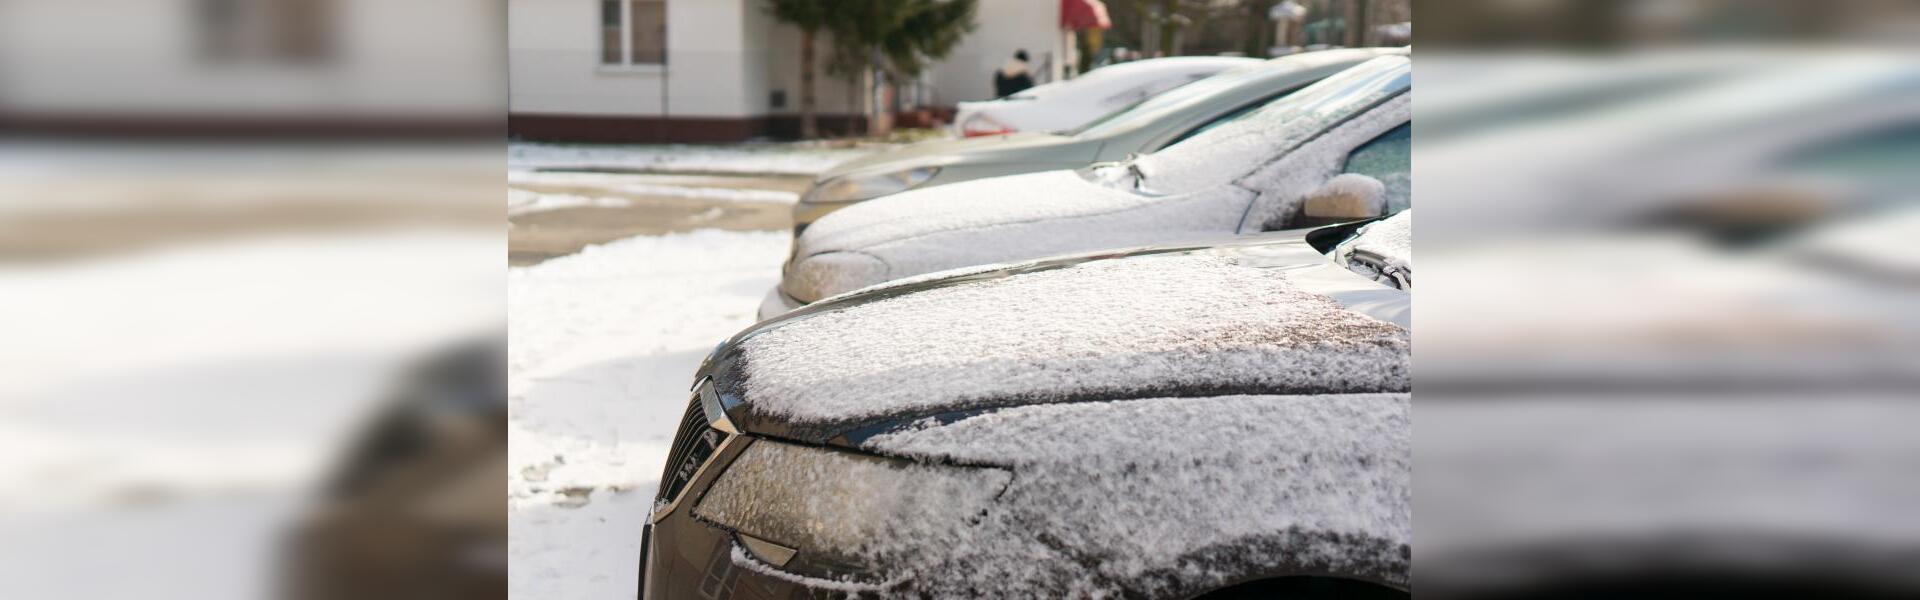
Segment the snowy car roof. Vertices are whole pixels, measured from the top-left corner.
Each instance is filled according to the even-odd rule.
[[[1116,64],[1093,69],[1078,77],[1044,84],[1010,95],[1015,99],[1030,99],[1062,94],[1076,94],[1097,95],[1110,92],[1112,88],[1133,85],[1144,79],[1197,72],[1211,72],[1258,64],[1263,61],[1244,57],[1188,56],[1155,58]]]
[[[1216,396],[1227,394],[1395,393],[1410,390],[1409,331],[1357,311],[1316,290],[1310,274],[1272,267],[1301,264],[1298,255],[1320,258],[1317,264],[1367,286],[1380,287],[1331,263],[1299,241],[1296,258],[1278,261],[1216,249],[1102,260],[916,291],[841,309],[814,313],[740,337],[712,375],[717,386],[753,420],[776,420],[803,437],[839,433],[872,421],[1017,405],[1162,396]]]

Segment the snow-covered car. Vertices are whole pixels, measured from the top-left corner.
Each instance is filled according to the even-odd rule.
[[[1409,211],[1389,219],[1251,236],[1223,245],[1146,249],[964,270],[865,290],[752,326],[715,349],[701,365],[642,538],[642,598],[703,598],[717,586],[769,598],[848,594],[878,597],[1405,598],[1411,587],[1411,268]]]
[[[1079,167],[1154,152],[1260,106],[1274,99],[1379,55],[1408,53],[1406,48],[1332,50],[1297,54],[1232,69],[1135,103],[1079,127],[1063,131],[1028,131],[1005,135],[925,142],[895,151],[874,154],[843,163],[821,174],[811,189],[803,195],[794,208],[795,235],[822,216],[855,203],[898,192],[982,178]]]
[[[781,280],[761,304],[762,319],[810,302],[898,278],[954,268],[1105,249],[1206,240],[1379,216],[1407,208],[1411,201],[1411,58],[1381,55],[1149,156],[1084,168],[990,178],[901,193],[840,210],[813,224],[797,239]]]
[[[1128,62],[1096,69],[1076,78],[1044,84],[994,100],[958,103],[954,122],[955,132],[964,137],[1001,134],[1022,131],[1052,131],[1073,129],[1104,115],[1160,93],[1232,68],[1259,63],[1258,59],[1239,57],[1168,57]]]

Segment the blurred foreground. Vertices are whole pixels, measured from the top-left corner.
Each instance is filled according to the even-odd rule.
[[[1417,364],[1416,571],[1424,593],[1440,597],[1561,597],[1728,596],[1758,592],[1824,597],[1910,597],[1920,586],[1920,438],[1908,431],[1920,413],[1920,180],[1920,54],[1896,45],[1918,31],[1911,3],[1699,2],[1450,3],[1444,20],[1423,5],[1415,161],[1421,210],[1417,242],[1425,264]]]
[[[9,332],[0,352],[9,368],[0,393],[0,573],[0,598],[260,598],[291,590],[279,573],[293,554],[285,538],[297,522],[338,523],[342,496],[321,487],[341,470],[377,469],[378,457],[347,461],[347,449],[421,393],[402,388],[416,364],[461,342],[499,332],[503,320],[498,150],[464,145],[161,144],[12,139],[0,147],[0,232],[0,329]],[[473,472],[488,484],[419,479],[412,486],[455,486],[405,503],[388,500],[357,507],[360,522],[379,515],[415,523],[414,529],[375,528],[424,543],[433,524],[450,519],[495,538],[493,556],[462,557],[498,574],[494,587],[504,596],[503,464]],[[416,419],[430,425],[489,428],[492,451],[504,456],[504,389],[490,391],[500,413],[438,409]],[[459,378],[499,377],[498,356]],[[432,447],[455,445],[458,438],[433,434],[412,441]],[[440,552],[486,553],[487,547],[438,545]],[[389,539],[366,545],[403,554],[405,546]]]
[[[244,599],[282,596],[435,598],[421,587],[505,596],[503,358],[472,356],[474,340],[499,340],[504,318],[500,194],[503,126],[498,6],[440,1],[393,3],[323,0],[99,1],[20,0],[0,4],[0,310],[0,363],[0,541],[0,598]],[[435,367],[448,361],[478,364],[466,369]]]

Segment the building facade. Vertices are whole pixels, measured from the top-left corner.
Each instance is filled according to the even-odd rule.
[[[797,130],[800,75],[800,31],[770,17],[762,0],[508,0],[509,134],[522,139],[595,142],[712,142],[790,136]],[[1060,0],[980,0],[976,29],[905,94],[913,105],[940,107],[991,97],[991,75],[1019,49],[1027,49],[1039,81],[1059,79],[1072,62],[1072,35],[1060,27]],[[815,99],[825,131],[855,130],[865,122],[859,82],[827,75],[823,64],[816,66]],[[823,63],[829,40],[816,40],[816,58]]]
[[[0,2],[0,133],[120,136],[148,134],[169,136],[286,135],[492,135],[498,130],[505,74],[498,68],[504,12],[497,4],[453,0],[64,0],[9,0]]]

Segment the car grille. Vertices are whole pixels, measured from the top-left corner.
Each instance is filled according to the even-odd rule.
[[[704,463],[709,459],[727,434],[711,427],[697,393],[690,403],[680,423],[661,479],[659,499],[664,502],[672,502],[682,493]]]

